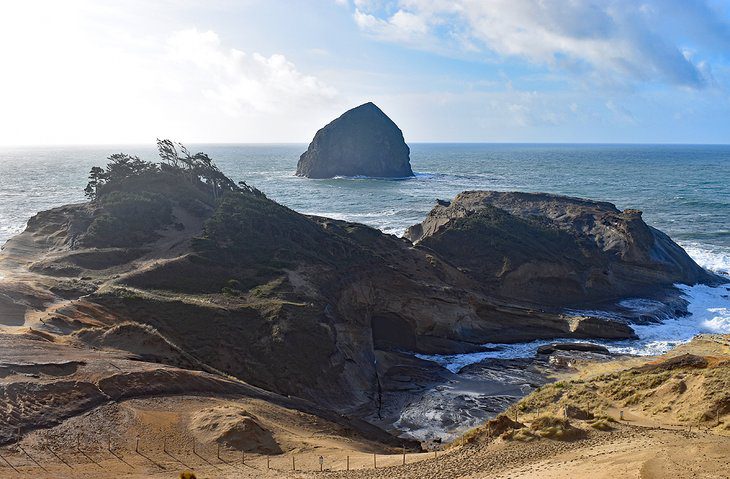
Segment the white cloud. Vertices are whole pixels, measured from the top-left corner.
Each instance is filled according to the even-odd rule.
[[[337,96],[337,91],[313,76],[303,74],[282,54],[274,54],[268,57],[257,53],[249,54],[234,48],[224,48],[217,34],[211,31],[201,32],[195,28],[174,33],[168,40],[169,51],[174,59],[195,68],[194,75],[205,97],[216,104],[227,114],[236,116],[249,109],[269,113],[276,113],[303,106],[312,106],[333,101]]]
[[[361,0],[354,12],[355,21],[362,30],[383,40],[423,46],[438,45],[440,54],[449,49],[459,52],[481,51],[488,57],[519,57],[534,63],[582,73],[598,82],[618,82],[635,81],[662,82],[700,88],[707,84],[709,67],[686,52],[677,33],[675,23],[689,24],[699,33],[694,36],[702,43],[708,35],[700,26],[712,27],[718,32],[714,37],[730,39],[727,26],[713,19],[709,7],[688,2],[649,0],[639,3],[629,0],[402,0],[390,9],[377,3]]]
[[[418,15],[400,9],[387,19],[381,19],[357,9],[355,9],[354,18],[359,27],[385,40],[409,43],[415,43],[424,38],[429,31],[429,27],[425,19]]]

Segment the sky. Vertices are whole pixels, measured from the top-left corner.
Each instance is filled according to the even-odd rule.
[[[109,144],[152,144],[157,136],[189,143],[308,142],[319,128],[348,109],[368,101],[376,102],[401,128],[408,142],[517,142],[730,143],[730,0],[124,0],[0,0],[0,145]]]

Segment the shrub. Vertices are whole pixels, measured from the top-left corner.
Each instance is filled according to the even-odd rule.
[[[100,201],[103,213],[97,216],[89,226],[83,239],[84,243],[94,246],[123,247],[135,246],[156,239],[156,231],[172,221],[172,207],[170,201],[160,194],[144,192],[130,193],[115,191],[103,196]]]

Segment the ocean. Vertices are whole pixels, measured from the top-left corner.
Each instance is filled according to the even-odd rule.
[[[720,274],[730,275],[730,145],[613,145],[561,144],[411,144],[411,161],[416,178],[392,180],[367,178],[304,179],[293,176],[299,155],[307,148],[304,144],[266,145],[220,144],[188,145],[190,150],[208,152],[223,172],[236,181],[244,181],[260,189],[271,198],[299,212],[364,223],[391,234],[401,235],[407,227],[422,220],[438,199],[450,199],[461,191],[481,189],[556,193],[612,202],[620,208],[642,209],[645,221],[669,234],[701,265]],[[15,148],[0,148],[0,245],[23,229],[29,217],[40,210],[84,200],[83,191],[90,166],[103,165],[110,153],[125,152],[151,160],[156,159],[155,145],[145,146],[106,146]],[[730,291],[725,287],[683,287],[692,315],[681,318],[667,318],[663,324],[638,327],[639,341],[610,344],[616,351],[643,354],[657,353],[700,332],[730,332]],[[501,346],[500,357],[518,357],[532,354],[537,343]],[[480,356],[432,357],[455,370]],[[625,307],[652,308],[645,301],[629,300]]]

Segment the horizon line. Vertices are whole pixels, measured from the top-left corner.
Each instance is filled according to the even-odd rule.
[[[716,142],[658,142],[654,141],[640,142],[628,142],[558,141],[412,141],[406,143],[410,145],[559,145],[612,146],[730,146],[730,142],[726,143]],[[149,143],[135,142],[121,142],[119,143],[60,143],[38,144],[0,144],[0,149],[23,148],[33,149],[54,148],[85,147],[89,148],[98,147],[150,147],[154,142]],[[192,141],[188,142],[178,142],[187,145],[234,146],[294,146],[307,145],[311,142],[288,141],[274,142],[235,142]]]

